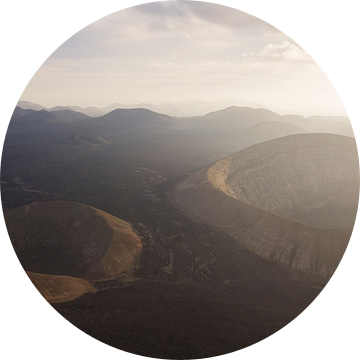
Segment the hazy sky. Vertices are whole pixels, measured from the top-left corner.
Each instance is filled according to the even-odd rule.
[[[336,92],[322,71],[302,48],[277,29],[252,16],[227,7],[200,2],[172,1],[146,4],[117,12],[90,25],[69,39],[50,56],[35,75],[22,95],[21,99],[41,104],[48,107],[58,105],[105,106],[115,102],[126,104],[135,104],[141,102],[157,103],[190,99],[211,100],[221,100],[228,97],[236,97],[260,103],[273,108],[288,109],[295,113],[346,115],[345,111]]]

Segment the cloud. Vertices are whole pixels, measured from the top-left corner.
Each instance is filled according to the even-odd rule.
[[[151,20],[152,30],[176,30],[189,28],[193,31],[196,27],[198,30],[210,27],[220,27],[229,29],[233,31],[247,28],[248,34],[257,34],[269,32],[272,33],[282,33],[272,26],[265,22],[261,21],[257,18],[241,11],[228,7],[210,3],[205,3],[198,1],[179,1],[174,1],[150,3],[139,6],[133,8],[140,16],[144,16]]]
[[[105,105],[112,102],[150,102],[177,101],[187,97],[220,98],[235,96],[253,97],[254,101],[266,103],[272,94],[278,99],[283,99],[315,82],[324,83],[323,75],[305,51],[292,41],[284,34],[257,18],[237,10],[222,6],[194,1],[172,1],[142,5],[117,12],[95,22],[73,36],[51,55],[34,77],[23,98],[31,95],[34,102],[42,103],[41,96],[57,98],[67,103],[76,103],[84,105]],[[33,97],[34,92],[40,95],[38,100]],[[53,99],[51,103],[60,103]],[[308,90],[303,92],[310,95]]]
[[[309,60],[310,58],[308,54],[303,50],[299,47],[293,44],[288,41],[284,41],[279,44],[270,43],[263,49],[257,55],[264,58],[276,59],[297,60]]]

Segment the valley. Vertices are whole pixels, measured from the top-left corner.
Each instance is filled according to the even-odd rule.
[[[272,262],[265,261],[236,242],[229,236],[207,225],[191,220],[169,203],[164,192],[168,190],[168,186],[162,185],[150,194],[155,196],[152,200],[147,193],[136,193],[127,203],[130,208],[131,222],[142,240],[143,248],[139,266],[132,280],[121,277],[116,280],[95,283],[97,293],[89,293],[68,303],[52,304],[57,311],[83,331],[108,344],[133,353],[146,356],[151,355],[158,358],[199,358],[218,355],[251,345],[283,327],[292,318],[297,316],[317,295],[324,284],[320,279],[312,279],[310,284],[294,280],[286,269]]]
[[[268,258],[260,256],[210,221],[196,217],[187,209],[179,205],[174,197],[176,187],[196,172],[248,146],[278,137],[307,132],[296,125],[279,122],[280,116],[254,110],[230,109],[233,117],[223,127],[219,126],[228,119],[223,113],[211,115],[212,123],[205,120],[173,118],[146,110],[119,110],[98,118],[65,115],[62,119],[47,115],[45,110],[31,114],[29,127],[17,126],[16,121],[10,124],[3,151],[1,184],[3,208],[6,214],[21,206],[36,206],[44,202],[72,202],[98,209],[130,224],[142,244],[141,254],[135,267],[110,279],[93,278],[91,286],[85,285],[85,292],[78,297],[64,301],[51,301],[53,307],[74,325],[96,339],[117,348],[136,354],[159,358],[201,358],[225,354],[252,345],[279,330],[301,313],[316,297],[328,280],[318,274],[308,274]],[[22,261],[25,270],[45,273],[46,269],[27,269],[26,254]],[[244,111],[254,121],[242,122]],[[24,112],[17,121],[25,121],[30,113]],[[249,136],[241,135],[246,130]],[[75,274],[55,274],[61,276]]]

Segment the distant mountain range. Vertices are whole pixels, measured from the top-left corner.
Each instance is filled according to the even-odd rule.
[[[157,134],[176,134],[179,144],[183,141],[188,141],[191,147],[194,143],[197,146],[216,147],[225,153],[233,152],[264,141],[288,135],[307,132],[312,133],[329,133],[354,137],[350,122],[347,117],[321,116],[304,117],[300,115],[280,115],[267,109],[255,109],[248,107],[241,107],[231,106],[202,116],[188,117],[172,117],[143,108],[127,109],[116,109],[97,117],[92,117],[81,112],[62,107],[57,107],[47,110],[43,109],[39,110],[17,107],[14,111],[7,136],[7,141],[13,142],[23,138],[23,141],[48,140],[56,138],[60,140],[68,139],[75,133],[77,137],[82,136],[87,139],[103,139],[98,143],[105,144],[111,142],[111,138],[125,137],[130,141],[133,136],[137,138]],[[30,107],[29,103],[19,102],[24,106]],[[32,107],[38,108],[41,106],[36,104]]]
[[[316,116],[306,117],[299,115],[281,115],[266,109],[253,109],[249,107],[237,107],[233,106],[224,109],[209,113],[203,116],[183,118],[182,121],[187,124],[189,128],[198,130],[204,132],[206,130],[215,134],[226,133],[229,140],[237,136],[244,131],[263,122],[274,122],[271,127],[267,126],[267,132],[262,125],[261,132],[268,135],[279,132],[278,138],[283,131],[287,135],[294,132],[290,131],[290,127],[288,126],[284,129],[285,124],[294,126],[297,128],[291,128],[297,133],[301,132],[320,133],[331,133],[341,135],[354,137],[350,121],[347,117],[339,116]],[[271,139],[268,138],[263,141]]]
[[[233,106],[240,107],[248,107],[256,109],[267,108],[267,107],[259,103],[244,100],[237,98],[229,98],[219,101],[210,101],[192,100],[177,102],[166,102],[158,104],[144,103],[132,104],[128,105],[119,103],[114,103],[104,107],[88,107],[82,108],[78,106],[57,106],[49,108],[39,104],[35,104],[27,101],[19,101],[17,105],[24,109],[32,109],[38,111],[44,109],[51,112],[63,110],[72,110],[93,117],[98,117],[117,109],[125,109],[144,108],[159,113],[175,117],[180,117],[201,116],[205,114]],[[287,112],[283,110],[268,108],[271,110],[282,114]]]
[[[106,111],[103,111],[95,107],[89,107],[83,108],[76,106],[57,106],[50,108],[48,108],[42,105],[26,101],[19,101],[17,105],[17,107],[19,107],[23,109],[29,109],[38,111],[41,110],[46,110],[50,112],[55,112],[69,110],[81,113],[91,117],[103,116],[102,115],[106,114]]]

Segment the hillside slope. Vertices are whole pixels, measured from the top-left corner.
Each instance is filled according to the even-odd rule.
[[[51,303],[55,303],[67,301],[70,301],[90,291],[95,291],[95,288],[87,281],[83,279],[75,278],[66,276],[54,275],[41,274],[37,273],[27,272],[27,274],[32,282],[36,288],[47,301]]]
[[[212,185],[231,197],[258,208],[297,220],[306,222],[314,226],[329,227],[352,228],[355,218],[357,203],[358,177],[358,164],[355,140],[351,138],[334,135],[316,134],[306,134],[283,137],[273,141],[258,144],[254,147],[250,147],[219,161],[208,169],[208,179]],[[316,214],[322,210],[328,213],[321,218],[317,218]],[[349,212],[352,216],[346,216]]]
[[[281,263],[294,269],[326,278],[331,276],[339,263],[348,243],[355,218],[358,199],[358,162],[355,141],[351,138],[334,135],[316,134],[302,134],[289,136],[253,146],[230,156],[194,174],[180,183],[174,190],[174,199],[180,206],[194,215],[218,227],[261,256]]]
[[[4,213],[5,221],[11,241],[22,265],[27,272],[40,274],[45,276],[31,275],[30,277],[49,301],[59,297],[67,298],[91,288],[88,284],[96,280],[114,279],[124,272],[132,270],[136,265],[142,249],[142,243],[138,236],[133,232],[130,224],[100,210],[80,204],[56,201],[58,202],[38,203],[13,209]],[[49,289],[45,289],[47,285],[52,285]]]

